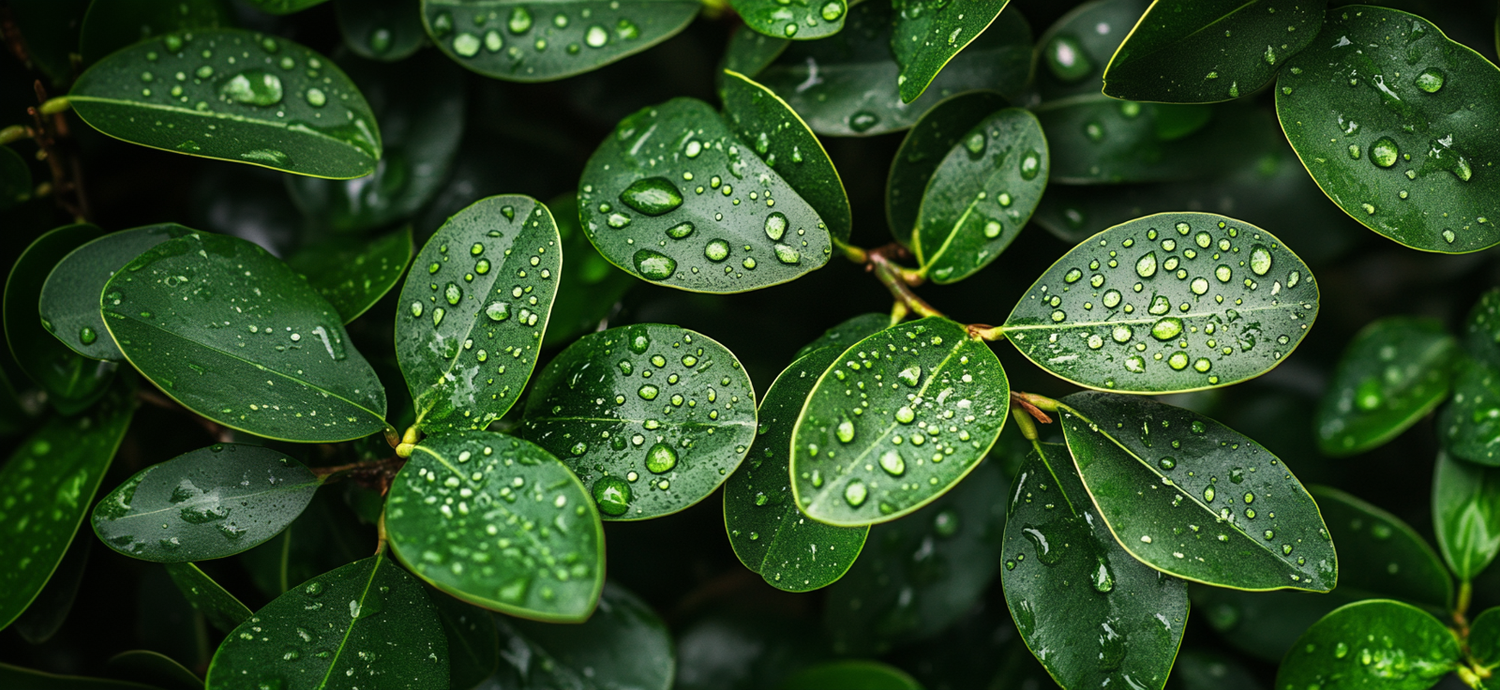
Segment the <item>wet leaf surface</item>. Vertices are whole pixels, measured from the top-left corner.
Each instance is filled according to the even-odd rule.
[[[588,620],[578,625],[555,625],[496,616],[495,621],[506,653],[496,674],[480,686],[481,690],[550,690],[554,688],[575,688],[579,690],[609,690],[629,688],[643,690],[669,690],[672,686],[676,653],[668,629],[646,603],[620,586],[610,583],[605,586],[598,606]]]
[[[1216,106],[1146,103],[1116,100],[1101,95],[1082,95],[1061,100],[1044,102],[1033,110],[1048,136],[1052,183],[1091,185],[1197,179],[1222,173],[1226,161],[1249,159],[1259,152],[1258,137],[1245,136],[1259,120],[1254,109],[1239,103]]]
[[[426,37],[420,3],[409,0],[336,0],[338,23],[346,47],[360,57],[388,62],[404,60],[423,46]]]
[[[805,40],[824,38],[838,33],[843,27],[848,8],[846,0],[805,1],[797,3],[785,2],[781,0],[729,0],[729,4],[743,19],[748,27],[769,37]]]
[[[1437,320],[1402,317],[1387,317],[1371,323],[1359,332],[1345,350],[1320,403],[1316,423],[1321,451],[1327,454],[1340,456],[1360,453],[1385,443],[1417,422],[1448,397],[1450,377],[1454,366],[1456,343]]]
[[[1468,355],[1491,367],[1500,368],[1500,289],[1491,289],[1483,294],[1476,304],[1471,309],[1465,324],[1462,343]]]
[[[1278,670],[1276,688],[1316,686],[1332,690],[1359,688],[1369,690],[1420,690],[1430,687],[1455,667],[1459,657],[1458,641],[1439,620],[1415,607],[1391,600],[1368,600],[1344,606],[1325,617],[1306,631],[1293,646]]]
[[[196,564],[183,562],[168,563],[163,566],[179,589],[196,610],[203,614],[208,623],[223,633],[229,633],[253,615],[252,611],[205,573]]]
[[[1480,613],[1471,623],[1469,638],[1469,650],[1474,659],[1483,665],[1493,668],[1500,664],[1500,608],[1491,608]]]
[[[1451,607],[1454,594],[1452,580],[1438,554],[1416,531],[1394,515],[1342,491],[1328,487],[1315,486],[1310,488],[1339,553],[1340,569],[1339,589],[1344,594],[1385,597],[1445,609]]]
[[[562,272],[543,344],[544,348],[565,344],[583,334],[597,330],[599,325],[613,314],[621,300],[632,287],[641,284],[634,277],[609,263],[591,243],[580,225],[576,195],[567,193],[548,201],[548,207],[553,213],[561,239],[562,252],[567,266]]]
[[[1440,450],[1436,464],[1432,492],[1432,504],[1434,527],[1440,552],[1455,575],[1462,581],[1469,581],[1486,568],[1500,552],[1500,468],[1488,468],[1459,460]]]
[[[399,281],[414,253],[411,226],[405,226],[399,231],[374,239],[356,243],[345,241],[332,241],[307,247],[290,257],[286,263],[308,280],[309,284],[335,308],[345,324],[350,323],[376,304]]]
[[[918,225],[921,206],[930,181],[951,151],[961,144],[969,132],[989,115],[1005,108],[1007,100],[996,92],[976,91],[957,95],[939,102],[922,115],[907,133],[893,159],[887,182],[886,197],[886,213],[894,238],[904,246],[911,247],[913,233]]]
[[[890,42],[891,52],[901,69],[897,80],[902,102],[911,103],[923,93],[948,63],[986,30],[1008,4],[1010,0],[972,0],[960,3],[952,3],[945,0],[895,0],[892,4],[895,14],[894,29]]]
[[[1097,97],[1101,95],[1104,71],[1121,43],[1125,40],[1132,28],[1152,4],[1151,0],[1097,0],[1080,5],[1054,23],[1038,40],[1039,52],[1036,70],[1036,88],[1043,102],[1059,100],[1074,96]]]
[[[794,361],[823,348],[833,347],[842,352],[869,336],[893,325],[889,314],[875,313],[867,313],[849,319],[825,331],[821,336],[796,352],[793,358]]]

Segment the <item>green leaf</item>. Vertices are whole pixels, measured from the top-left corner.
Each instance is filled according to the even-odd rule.
[[[731,36],[715,76],[720,86],[726,72],[734,72],[753,78],[774,62],[794,42],[781,38],[774,38],[758,32],[748,26],[740,26]]]
[[[1488,566],[1500,552],[1500,468],[1487,468],[1457,460],[1445,451],[1440,451],[1436,463],[1432,493],[1433,522],[1439,549],[1454,574],[1462,581],[1470,581]]]
[[[929,86],[938,74],[961,51],[982,34],[1009,4],[1009,0],[975,0],[953,5],[906,0],[892,2],[896,15],[890,45],[892,55],[901,67],[898,82],[902,102],[914,102]]]
[[[1340,456],[1357,454],[1384,444],[1417,422],[1448,397],[1451,372],[1457,343],[1437,320],[1394,316],[1374,321],[1359,332],[1343,352],[1331,382],[1321,398],[1316,421],[1320,449],[1326,454]]]
[[[825,38],[842,31],[848,8],[847,0],[806,0],[795,4],[781,0],[729,0],[729,4],[743,19],[747,27],[770,37],[806,40]]]
[[[0,146],[0,211],[8,210],[30,199],[33,191],[33,181],[29,166],[25,160],[10,146]]]
[[[1259,137],[1246,136],[1261,121],[1254,108],[1243,103],[1218,106],[1159,104],[1115,100],[1101,95],[1083,95],[1044,103],[1033,109],[1048,137],[1052,182],[1067,184],[1107,184],[1198,179],[1223,173],[1225,161],[1244,161],[1259,153]]]
[[[999,573],[1005,514],[1004,500],[1010,488],[998,461],[981,462],[966,480],[908,518],[873,527],[861,557],[841,580],[828,589],[823,621],[837,653],[865,655],[885,652],[894,646],[936,635],[972,610]]]
[[[395,686],[416,690],[448,690],[448,650],[439,619],[430,600],[416,580],[384,556],[376,555],[324,574],[273,600],[224,639],[208,667],[207,690],[228,690],[262,685],[298,688],[353,688],[355,683],[377,687]]]
[[[769,614],[763,607],[753,614],[730,612],[736,606],[720,604],[717,608],[685,625],[677,635],[678,664],[674,680],[674,690],[766,690],[795,671],[828,658],[827,645],[816,626],[796,624],[803,619],[783,615]]]
[[[680,32],[698,13],[703,5],[696,0],[566,0],[535,4],[527,0],[421,0],[426,31],[440,50],[466,68],[495,79],[524,82],[550,81],[588,72],[651,47]]]
[[[163,242],[192,233],[192,229],[172,223],[164,223],[111,233],[91,240],[70,252],[57,263],[42,286],[39,298],[39,311],[43,327],[75,352],[91,359],[118,361],[125,358],[106,329],[100,309],[100,296],[107,281],[135,257]]]
[[[58,633],[73,609],[94,544],[92,538],[72,541],[43,588],[39,591],[25,610],[12,624],[12,628],[29,644],[38,645],[47,642]]]
[[[365,176],[374,170],[382,152],[378,128],[368,103],[344,73],[327,59],[293,42],[235,29],[198,29],[132,45],[104,58],[79,77],[68,97],[74,111],[89,125],[110,136],[149,147],[209,158],[240,162],[298,174],[344,179]],[[202,55],[206,52],[216,57],[206,63]]]
[[[997,93],[985,91],[975,91],[960,94],[941,101],[925,112],[908,131],[892,161],[886,187],[886,214],[893,236],[903,245],[911,247],[913,233],[918,225],[921,206],[930,181],[952,151],[964,141],[965,135],[988,116],[1006,107],[1006,99]]]
[[[722,484],[746,456],[756,433],[755,396],[751,381],[734,355],[719,343],[696,332],[670,325],[644,324],[612,329],[583,337],[556,356],[538,378],[527,400],[523,435],[555,454],[583,481],[606,520],[643,520],[678,512],[706,498]]]
[[[866,313],[849,319],[829,329],[821,336],[796,352],[793,358],[794,361],[814,352],[832,346],[841,352],[867,337],[893,325],[890,314]]]
[[[1311,44],[1322,22],[1327,0],[1196,0],[1156,0],[1113,56],[1104,74],[1104,92],[1109,96],[1136,100],[1183,103],[1204,103],[1228,100],[1260,90],[1274,79],[1279,65]]]
[[[1073,465],[1066,448],[1059,444],[1038,444],[1018,473],[1010,500],[1005,528],[1003,586],[1007,604],[1026,645],[1060,685],[1069,688],[1127,686],[1161,688],[1170,672],[1182,639],[1189,610],[1186,582],[1162,575],[1123,550],[1102,521]]]
[[[461,601],[445,594],[428,593],[435,606],[446,636],[450,659],[450,686],[455,690],[468,690],[477,686],[496,672],[501,658],[498,631],[489,612]]]
[[[1338,564],[1333,544],[1314,500],[1280,460],[1257,443],[1205,416],[1142,398],[1088,392],[1071,395],[1062,400],[1062,427],[1080,475],[1104,521],[1124,549],[1151,567],[1190,581],[1255,591],[1285,588],[1327,592],[1337,583]]]
[[[89,677],[56,675],[36,670],[0,663],[0,685],[31,690],[159,690],[158,688],[133,682]]]
[[[203,614],[208,623],[224,633],[229,633],[253,615],[252,611],[201,570],[196,564],[185,562],[164,564],[164,566],[174,583],[196,610]]]
[[[1321,514],[1338,549],[1341,568],[1339,587],[1344,592],[1386,597],[1446,609],[1451,607],[1454,593],[1452,580],[1438,555],[1420,535],[1398,517],[1342,491],[1328,487],[1314,486],[1309,491],[1317,499]]]
[[[1485,292],[1471,310],[1466,320],[1462,343],[1469,356],[1492,367],[1500,368],[1500,287]]]
[[[610,262],[645,280],[696,292],[733,293],[785,283],[826,264],[832,251],[830,231],[815,207],[755,151],[760,138],[747,142],[738,138],[728,122],[700,101],[681,98],[628,115],[592,155],[582,176],[578,198],[582,223],[591,241]],[[797,123],[789,119],[766,126],[775,128],[764,141],[769,153],[770,134],[801,143],[805,132],[783,133]],[[808,158],[827,158],[820,146],[777,161],[784,168],[805,165]]]
[[[1148,0],[1097,0],[1080,5],[1054,23],[1040,38],[1036,86],[1039,95],[1044,102],[1085,95],[1100,99],[1103,85],[1102,75],[1109,62],[1134,25],[1152,3]]]
[[[71,251],[99,237],[101,233],[97,227],[85,223],[57,228],[41,236],[20,254],[5,283],[4,314],[5,335],[15,359],[21,370],[47,392],[49,401],[65,415],[84,410],[105,393],[117,367],[114,363],[95,361],[81,357],[47,332],[38,307],[45,282],[51,272]],[[102,332],[98,336],[105,341],[110,339]]]
[[[396,323],[396,350],[399,363],[416,406],[416,426],[426,432],[483,429],[511,409],[534,368],[556,292],[563,259],[557,227],[549,210],[530,196],[508,195],[482,198],[448,220],[419,252],[401,290]]]
[[[1469,632],[1468,646],[1473,659],[1485,667],[1493,669],[1500,666],[1500,607],[1484,610],[1472,623]]]
[[[1232,657],[1224,654],[1195,650],[1180,652],[1173,668],[1174,672],[1168,686],[1176,690],[1260,690],[1262,686],[1251,671]]]
[[[1440,413],[1437,425],[1445,449],[1457,458],[1482,465],[1500,466],[1500,449],[1495,445],[1500,437],[1500,373],[1496,370],[1497,348],[1488,331],[1494,328],[1492,320],[1496,302],[1493,292],[1487,294],[1476,307],[1468,325],[1465,344],[1469,356],[1461,356],[1454,365],[1452,402]]]
[[[183,0],[177,3],[163,3],[156,0],[112,0],[104,2],[90,2],[80,28],[79,47],[83,64],[88,65],[116,51],[143,40],[172,32],[233,26],[232,16],[224,0]]]
[[[1020,12],[1001,13],[991,26],[945,66],[920,97],[910,103],[903,102],[898,80],[901,69],[891,51],[895,16],[888,2],[862,2],[850,8],[844,31],[821,41],[792,43],[770,66],[756,72],[743,71],[783,97],[816,133],[829,136],[872,136],[908,128],[924,113],[946,97],[970,90],[995,90],[1009,97],[1019,97],[1029,79],[1032,62],[1032,32]],[[747,50],[765,50],[746,42],[731,45],[727,63],[765,64],[742,54]]]
[[[821,375],[798,419],[791,446],[792,487],[799,509],[812,518],[831,525],[854,526],[890,521],[914,511],[937,498],[968,474],[990,449],[998,437],[1008,414],[1009,383],[998,359],[985,342],[971,337],[963,326],[944,318],[936,317],[900,324],[868,337],[848,349]]]
[[[134,387],[123,383],[114,386],[89,413],[70,418],[54,417],[24,440],[0,469],[0,517],[4,538],[0,540],[0,562],[11,564],[0,575],[0,630],[10,625],[40,593],[62,559],[88,509],[132,417]]]
[[[424,438],[395,480],[386,501],[385,529],[396,556],[421,578],[454,597],[485,608],[540,620],[575,623],[587,618],[597,601],[604,577],[604,543],[598,514],[583,486],[554,456],[533,444],[513,437],[481,431],[456,431]]]
[[[388,62],[405,60],[423,46],[426,36],[419,2],[411,0],[336,0],[338,24],[346,46],[360,57]]]
[[[817,589],[838,581],[855,561],[865,543],[869,527],[833,527],[811,520],[799,512],[788,480],[791,442],[796,420],[819,377],[837,360],[844,347],[825,347],[795,361],[779,375],[762,399],[758,412],[760,428],[749,457],[729,479],[724,490],[724,520],[730,543],[741,563],[778,589],[800,593]],[[877,332],[886,325],[884,318],[870,332]]]
[[[507,654],[502,657],[506,662],[492,679],[498,687],[519,690],[550,690],[554,688],[576,688],[580,690],[612,690],[617,687],[644,690],[669,690],[672,686],[676,653],[667,627],[642,600],[612,582],[605,586],[596,611],[581,625],[559,625],[495,617]]]
[[[137,559],[171,563],[216,559],[242,552],[272,538],[295,519],[307,505],[323,480],[286,454],[260,446],[236,444],[215,444],[142,469],[102,499],[92,514],[93,530],[110,548]]]
[[[962,136],[962,142],[948,151],[928,183],[922,201],[912,244],[923,273],[939,284],[956,283],[991,263],[1015,238],[1028,221],[1042,195],[1048,179],[1048,145],[1036,118],[1025,109],[1011,108],[990,114]]]
[[[1057,376],[1086,387],[1134,392],[1181,392],[1227,385],[1255,377],[1273,368],[1299,344],[1317,315],[1320,291],[1307,266],[1275,237],[1256,227],[1213,213],[1171,213],[1148,216],[1109,229],[1078,245],[1049,268],[1028,291],[1005,322],[1003,333],[1028,359]]]
[[[1500,243],[1500,231],[1490,217],[1496,216],[1495,199],[1500,198],[1500,177],[1492,177],[1495,158],[1500,157],[1500,136],[1476,123],[1500,119],[1500,108],[1485,95],[1500,89],[1500,71],[1475,51],[1449,39],[1426,19],[1395,10],[1360,6],[1330,11],[1321,33],[1310,48],[1287,61],[1277,83],[1276,110],[1290,143],[1323,191],[1350,216],[1376,232],[1409,247],[1431,252],[1460,253],[1482,250]]]
[[[1328,690],[1426,690],[1455,667],[1460,655],[1458,640],[1437,618],[1413,606],[1390,600],[1366,600],[1339,608],[1308,629],[1297,641],[1278,670],[1275,688],[1319,687]]]
[[[408,225],[399,230],[375,239],[356,242],[333,240],[304,248],[287,259],[288,265],[303,276],[312,288],[332,305],[346,325],[350,323],[372,307],[394,287],[405,271],[413,256],[412,227]]]
[[[1279,663],[1302,633],[1324,616],[1340,606],[1364,598],[1353,594],[1346,594],[1341,587],[1327,594],[1291,591],[1249,592],[1192,584],[1190,594],[1194,609],[1219,635],[1221,639],[1231,647],[1258,659],[1274,664]]]
[[[546,204],[552,210],[561,239],[562,253],[567,262],[567,269],[562,272],[547,329],[542,342],[543,349],[564,344],[584,333],[594,331],[615,309],[617,304],[629,289],[639,283],[634,277],[609,263],[591,243],[580,225],[576,194],[568,193],[554,198]]]
[[[149,683],[154,686],[159,686],[164,690],[203,690],[203,680],[176,661],[161,653],[145,650],[131,650],[116,655],[110,658],[107,664],[108,673],[113,677],[131,682]]]
[[[359,522],[342,497],[326,490],[315,495],[302,514],[273,539],[240,555],[239,559],[258,590],[268,598],[273,598],[320,574],[362,558],[368,554],[368,543],[377,538],[374,530],[360,529]]]
[[[853,660],[843,660],[825,663],[800,671],[777,686],[778,690],[923,690],[923,686],[902,670],[877,661]]]
[[[101,302],[107,328],[131,364],[166,393],[189,409],[226,426],[269,438],[307,442],[333,442],[358,438],[383,429],[386,395],[372,368],[352,346],[335,309],[290,268],[257,245],[237,238],[195,233],[160,244],[131,261],[106,284]]]
[[[251,5],[264,12],[281,15],[296,13],[323,3],[328,0],[247,0]]]

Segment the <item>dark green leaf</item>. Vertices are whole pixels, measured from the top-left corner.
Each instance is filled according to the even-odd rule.
[[[36,670],[0,663],[0,685],[10,688],[24,688],[28,690],[160,690],[162,689],[133,682],[89,677],[56,675]]]
[[[354,53],[365,58],[390,62],[404,60],[423,46],[425,36],[419,0],[337,0],[336,5],[338,22],[346,46]]]
[[[781,373],[763,397],[758,412],[760,428],[749,457],[729,479],[724,489],[724,518],[731,545],[740,561],[775,588],[796,592],[810,591],[829,585],[842,577],[859,555],[869,531],[867,526],[848,528],[826,525],[808,518],[798,510],[789,481],[790,444],[798,416],[819,377],[838,359],[844,347],[825,347],[797,360]],[[867,333],[877,332],[886,325],[884,318]]]
[[[1260,90],[1275,77],[1278,65],[1310,44],[1322,22],[1327,0],[1157,0],[1140,20],[1111,60],[1104,76],[1104,93],[1117,98],[1178,103],[1202,103],[1228,100]]]
[[[1457,458],[1486,466],[1500,466],[1500,448],[1496,445],[1500,436],[1500,372],[1482,360],[1462,357],[1454,367],[1454,392],[1451,403],[1441,413],[1437,426],[1446,450]]]
[[[396,347],[399,364],[416,406],[416,426],[426,432],[484,428],[510,410],[533,371],[557,288],[562,259],[558,229],[548,208],[528,196],[508,195],[483,198],[449,219],[418,253],[401,291],[396,326]]]
[[[412,227],[408,225],[398,231],[376,239],[354,242],[334,240],[307,247],[290,257],[286,263],[308,280],[310,286],[332,305],[346,325],[350,323],[376,304],[400,279],[413,255]]]
[[[1434,528],[1441,553],[1454,574],[1462,581],[1470,581],[1490,564],[1500,551],[1500,468],[1481,467],[1454,458],[1445,451],[1440,451],[1436,463],[1432,494]]]
[[[30,199],[33,191],[33,181],[29,166],[15,150],[8,146],[2,146],[0,153],[0,211],[8,210]]]
[[[919,0],[896,0],[892,6],[896,13],[893,33],[890,40],[891,52],[901,69],[897,80],[902,102],[911,103],[921,95],[950,61],[986,30],[1008,4],[1010,0],[971,0],[955,4],[923,2]]]
[[[18,258],[7,279],[4,300],[5,333],[11,352],[20,368],[47,393],[52,405],[67,415],[85,409],[104,393],[116,369],[116,364],[83,358],[48,333],[41,318],[38,305],[45,283],[51,272],[71,251],[99,237],[101,233],[97,227],[85,223],[57,228],[39,237]],[[98,339],[109,340],[107,333],[99,332]]]
[[[1500,666],[1500,608],[1492,608],[1482,612],[1471,624],[1468,642],[1470,653],[1478,663],[1492,669]]]
[[[95,541],[91,539],[73,540],[45,585],[22,614],[13,622],[13,629],[29,644],[38,645],[48,641],[60,630],[72,610]]]
[[[1275,686],[1279,688],[1319,687],[1328,690],[1426,690],[1456,666],[1460,653],[1457,639],[1439,620],[1415,607],[1391,600],[1366,600],[1339,608],[1308,629],[1297,641],[1279,668]]]
[[[562,271],[548,326],[541,345],[546,348],[567,343],[579,335],[594,330],[613,313],[620,300],[631,287],[640,283],[634,277],[609,263],[591,243],[580,225],[576,194],[568,193],[548,201],[561,238],[562,253],[567,263],[567,269]]]
[[[106,326],[131,364],[166,393],[189,409],[226,426],[269,438],[310,442],[332,442],[358,438],[385,428],[386,394],[372,368],[354,348],[332,306],[289,267],[253,243],[236,238],[195,233],[160,244],[131,261],[106,284],[102,302]]]
[[[422,0],[426,32],[443,52],[468,69],[493,78],[524,82],[550,81],[587,72],[656,45],[681,31],[698,13],[702,4],[696,0],[566,0],[535,4],[527,0]]]
[[[734,355],[717,342],[698,333],[670,325],[646,324],[612,329],[581,338],[558,355],[539,376],[529,396],[524,419],[525,436],[562,458],[589,490],[606,520],[641,520],[678,512],[704,499],[722,484],[746,456],[756,431],[755,394],[749,378]]]
[[[743,19],[747,27],[771,37],[805,40],[824,38],[837,33],[842,29],[848,8],[846,0],[804,0],[796,4],[783,0],[729,0],[729,4]]]
[[[1018,474],[1010,499],[1005,531],[1002,579],[1006,601],[1025,644],[1060,685],[1069,688],[1125,686],[1159,688],[1165,683],[1179,648],[1189,612],[1186,582],[1154,571],[1120,546],[1100,518],[1063,445],[1037,445]]]
[[[374,530],[361,530],[358,521],[341,498],[333,492],[325,491],[315,495],[302,515],[273,539],[242,554],[240,560],[257,588],[267,598],[273,598],[320,574],[355,561],[369,554],[369,546],[377,537]]]
[[[857,660],[846,660],[825,663],[802,671],[789,678],[778,686],[778,690],[923,690],[922,686],[904,671],[880,662]]]
[[[789,281],[824,265],[833,251],[829,228],[815,209],[750,144],[737,138],[728,122],[700,101],[681,98],[637,112],[625,118],[592,155],[580,181],[579,204],[584,229],[598,250],[614,264],[643,279],[691,291],[725,293],[748,291]],[[802,165],[796,158],[827,158],[820,146],[777,161],[783,167]],[[770,133],[790,141],[803,141],[802,133],[768,132],[763,146],[769,152]],[[801,125],[787,119],[770,127]]]
[[[180,562],[164,564],[174,583],[196,610],[203,614],[208,623],[224,633],[229,633],[253,615],[252,611],[205,573],[196,564]]]
[[[454,597],[485,608],[541,620],[576,623],[587,618],[597,601],[604,576],[604,543],[598,514],[583,486],[562,463],[541,448],[520,439],[488,432],[460,431],[435,435],[423,440],[395,480],[387,500],[385,529],[396,556],[420,577]]]
[[[851,318],[829,329],[817,339],[800,349],[794,356],[794,361],[823,348],[833,347],[842,352],[866,337],[894,325],[889,314],[869,313]]]
[[[1103,86],[1102,74],[1108,63],[1133,26],[1149,7],[1151,0],[1096,0],[1078,6],[1055,23],[1040,37],[1036,85],[1038,94],[1044,102],[1078,96],[1099,97]]]
[[[683,627],[677,637],[678,664],[674,680],[674,690],[767,690],[794,671],[829,657],[825,642],[815,626],[799,625],[800,619],[767,613],[763,608],[754,614],[735,614],[716,611]]]
[[[1254,441],[1203,415],[1143,398],[1088,392],[1063,398],[1062,427],[1079,473],[1104,521],[1125,549],[1151,567],[1192,581],[1254,591],[1286,588],[1327,592],[1336,585],[1338,568],[1334,547],[1314,500],[1280,460]]]
[[[1258,153],[1260,137],[1245,136],[1260,121],[1254,108],[1240,103],[1220,106],[1159,104],[1115,100],[1101,95],[1084,95],[1043,103],[1034,109],[1049,141],[1052,182],[1068,184],[1106,184],[1198,179],[1222,173],[1226,161],[1246,160]]]
[[[171,222],[115,232],[91,240],[66,255],[53,269],[42,286],[39,299],[39,310],[43,326],[59,340],[76,352],[92,359],[119,361],[125,358],[106,329],[100,309],[100,297],[106,282],[132,259],[158,244],[192,233],[191,229]]]
[[[1309,489],[1318,502],[1321,514],[1338,549],[1341,568],[1339,585],[1342,592],[1386,597],[1445,609],[1451,606],[1453,598],[1453,583],[1439,556],[1421,536],[1396,516],[1344,492],[1328,487],[1316,486]]]
[[[417,581],[389,559],[379,554],[326,573],[273,600],[224,639],[209,666],[206,685],[209,690],[231,690],[262,685],[301,688],[401,687],[411,690],[448,690],[448,652],[440,621],[430,600]]]
[[[668,690],[672,685],[675,657],[672,640],[665,625],[647,605],[633,594],[612,583],[605,586],[598,608],[588,620],[579,625],[559,625],[495,617],[506,653],[502,657],[506,662],[492,679],[499,688],[522,690],[550,690],[554,688],[585,690],[610,690],[628,688],[642,690]]]
[[[204,684],[202,679],[173,659],[158,652],[143,650],[133,650],[120,653],[109,659],[107,666],[108,672],[112,677],[131,682],[147,683],[165,690],[203,690]]]
[[[909,247],[912,242],[912,235],[918,224],[921,206],[930,181],[952,150],[963,142],[965,135],[989,115],[1004,108],[1007,100],[996,92],[976,91],[961,94],[943,100],[926,111],[908,131],[892,162],[886,188],[886,207],[887,219],[896,240]]]
[[[1425,19],[1392,9],[1360,6],[1332,10],[1312,47],[1288,60],[1277,82],[1277,112],[1289,141],[1315,180],[1340,208],[1367,227],[1403,245],[1426,251],[1456,253],[1476,251],[1500,244],[1500,231],[1490,217],[1499,215],[1500,177],[1492,177],[1500,150],[1500,135],[1482,123],[1500,118],[1500,106],[1485,95],[1500,89],[1500,70],[1468,47],[1452,41]]]
[[[0,469],[0,524],[4,524],[4,538],[0,540],[0,561],[10,564],[0,575],[0,630],[11,624],[28,607],[54,573],[82,521],[132,417],[134,386],[117,383],[90,413],[71,418],[55,417],[24,440]]]
[[[1339,456],[1356,454],[1384,444],[1424,417],[1448,396],[1456,343],[1437,320],[1393,316],[1374,321],[1359,332],[1343,352],[1332,380],[1321,399],[1316,422],[1320,448],[1326,454]]]
[[[1463,339],[1463,345],[1470,356],[1492,367],[1500,368],[1500,287],[1485,292],[1470,311],[1466,320]]]
[[[199,29],[132,45],[101,60],[79,78],[68,96],[73,109],[86,123],[104,133],[129,142],[202,157],[241,162],[299,174],[342,179],[359,177],[372,173],[381,154],[380,135],[371,109],[352,82],[332,62],[293,42],[235,29]],[[216,56],[206,63],[204,53]]]
[[[496,672],[501,657],[498,632],[489,612],[463,602],[447,594],[429,592],[429,596],[434,604],[446,636],[450,659],[450,685],[453,690],[468,690],[477,686]]]
[[[102,2],[90,2],[80,29],[79,46],[83,64],[89,65],[110,54],[137,42],[172,32],[233,26],[230,10],[224,0],[185,0],[175,3],[164,3],[159,0],[107,0]]]
[[[1027,358],[1061,378],[1092,388],[1155,393],[1187,391],[1226,385],[1256,377],[1280,363],[1301,341],[1318,313],[1319,289],[1307,266],[1275,237],[1258,228],[1217,214],[1170,213],[1148,216],[1109,229],[1075,247],[1041,276],[1007,319],[1002,332]]]
[[[1347,594],[1340,588],[1326,594],[1291,591],[1249,592],[1192,584],[1190,595],[1196,613],[1212,627],[1229,646],[1256,658],[1274,664],[1280,662],[1299,636],[1322,617],[1340,606],[1361,599],[1358,595]]]
[[[301,11],[323,3],[328,0],[246,0],[252,5],[262,11],[273,14],[289,14]]]
[[[725,72],[733,72],[748,76],[753,78],[769,66],[793,43],[788,39],[774,38],[758,32],[747,26],[741,26],[732,35],[716,75],[721,85]]]
[[[1009,384],[999,361],[984,341],[970,337],[964,326],[939,316],[901,324],[866,338],[849,348],[821,375],[799,417],[791,446],[792,486],[798,507],[811,518],[833,525],[852,526],[892,521],[929,503],[967,475],[992,447],[1007,417]]]
[[[1187,650],[1178,655],[1168,687],[1178,690],[1261,690],[1262,686],[1251,671],[1227,655],[1196,650]]]
[[[841,580],[829,588],[823,617],[838,654],[871,654],[888,650],[893,646],[933,636],[946,628],[972,609],[999,572],[1005,515],[1005,501],[1009,486],[997,462],[993,460],[978,465],[967,479],[909,518],[873,527],[861,557]]]

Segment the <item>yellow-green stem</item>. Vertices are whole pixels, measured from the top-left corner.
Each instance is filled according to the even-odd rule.
[[[1029,413],[1019,403],[1012,403],[1011,408],[1011,419],[1016,423],[1018,430],[1022,433],[1023,437],[1030,441],[1037,441],[1039,437],[1036,427]]]
[[[11,125],[0,130],[0,145],[7,144],[27,138],[31,136],[29,131],[24,125]]]
[[[53,115],[67,111],[71,106],[70,99],[66,96],[60,96],[48,100],[40,105],[39,109],[42,114],[49,115]]]

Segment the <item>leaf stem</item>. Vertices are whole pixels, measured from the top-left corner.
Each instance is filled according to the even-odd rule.
[[[1045,424],[1051,424],[1053,420],[1045,413],[1043,409],[1057,410],[1055,401],[1032,394],[1011,391],[1010,396],[1013,407],[1019,407],[1038,422]],[[1049,402],[1053,405],[1049,408],[1043,406]],[[1023,423],[1030,424],[1029,418]],[[1021,423],[1020,419],[1017,415],[1017,422]],[[1039,405],[1037,401],[1045,401]],[[1023,433],[1026,428],[1022,427]]]
[[[59,96],[47,100],[42,103],[39,108],[40,112],[44,115],[55,115],[65,112],[71,108],[71,102],[67,96]]]
[[[390,457],[378,460],[364,461],[329,467],[321,467],[309,468],[314,475],[325,480],[331,476],[345,473],[366,475],[377,474],[383,474],[392,466],[401,467],[404,463],[406,458],[396,457]]]
[[[0,145],[9,144],[24,139],[33,137],[31,130],[23,125],[11,125],[0,130]]]
[[[1030,409],[1018,402],[1012,400],[1011,409],[1012,407],[1011,417],[1018,429],[1027,440],[1034,442],[1040,438],[1035,425],[1030,414],[1040,413],[1033,408]],[[1022,414],[1023,410],[1027,414]]]
[[[894,263],[887,257],[885,247],[866,252],[866,266],[887,288],[895,298],[911,312],[923,317],[943,316],[942,313],[924,301],[911,290],[912,285],[920,283],[920,279],[913,280],[914,273]]]
[[[1469,624],[1466,616],[1472,600],[1472,583],[1465,579],[1460,585],[1452,617],[1454,622],[1458,627],[1461,640],[1467,640],[1469,633]]]
[[[1003,326],[991,326],[987,324],[971,324],[967,327],[970,337],[992,342],[1006,339]]]
[[[1041,395],[1030,393],[1012,391],[1010,394],[1012,400],[1024,404],[1028,404],[1040,410],[1051,412],[1057,412],[1062,406],[1058,401]],[[1043,423],[1050,423],[1048,420]]]

